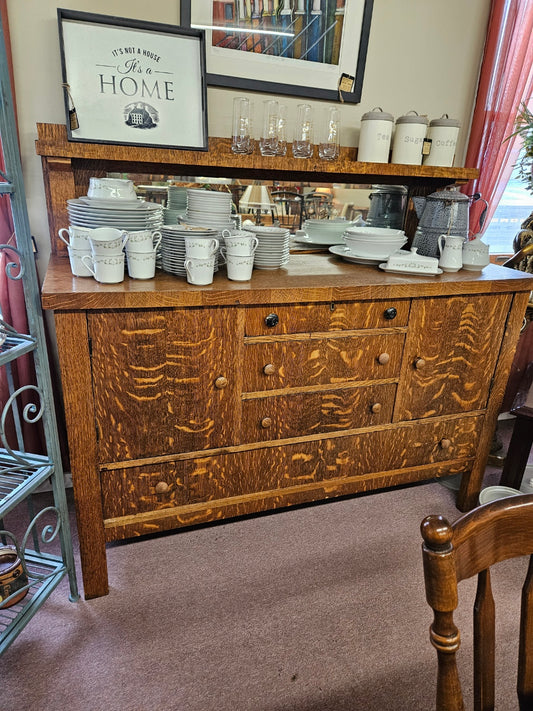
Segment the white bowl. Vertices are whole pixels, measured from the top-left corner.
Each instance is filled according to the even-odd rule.
[[[373,238],[377,240],[391,239],[403,237],[405,238],[405,234],[403,230],[387,228],[360,226],[355,225],[346,229],[346,231],[351,236],[357,236],[363,238]]]
[[[311,243],[316,244],[329,245],[342,244],[343,240],[343,234],[348,226],[355,224],[351,221],[347,221],[344,219],[326,219],[320,220],[309,219],[304,222],[303,228],[307,239]]]
[[[357,256],[373,258],[386,259],[401,248],[406,243],[407,239],[404,235],[398,238],[392,239],[379,239],[352,235],[345,231],[343,238],[347,248]]]
[[[92,199],[107,200],[122,200],[135,201],[137,198],[133,181],[125,179],[91,177],[87,196]]]
[[[510,487],[496,485],[494,486],[490,486],[480,491],[479,498],[479,503],[484,504],[505,498],[521,495],[523,492]]]

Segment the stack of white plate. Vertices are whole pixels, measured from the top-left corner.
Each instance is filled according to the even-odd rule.
[[[179,221],[181,216],[185,213],[187,205],[187,188],[178,186],[170,185],[167,189],[167,197],[166,206],[163,210],[163,218],[165,224],[177,224]]]
[[[75,226],[88,228],[109,227],[130,231],[152,229],[159,229],[163,222],[163,209],[160,204],[147,202],[138,199],[133,201],[125,200],[104,200],[83,196],[79,198],[67,200],[67,209],[70,224]]]
[[[246,230],[251,232],[256,235],[259,241],[254,257],[254,268],[263,269],[277,269],[285,265],[289,260],[289,247],[290,231],[281,227],[269,226],[247,226]]]
[[[344,231],[355,224],[355,222],[347,221],[343,218],[333,218],[331,219],[308,219],[304,221],[303,228],[305,235],[299,237],[294,241],[318,245],[327,245],[342,244]]]
[[[161,229],[162,237],[160,249],[161,251],[161,268],[166,272],[179,276],[187,277],[184,264],[185,260],[185,236],[192,234],[197,234],[208,237],[217,237],[217,230],[209,229],[199,227],[180,225],[164,225]],[[215,262],[215,272],[218,268],[218,253]]]
[[[232,200],[232,195],[229,193],[190,188],[187,191],[187,207],[185,215],[183,217],[183,221],[190,225],[196,225],[214,229],[218,231],[225,229],[235,230],[235,225],[231,218]]]

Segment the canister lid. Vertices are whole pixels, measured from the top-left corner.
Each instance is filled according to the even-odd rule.
[[[405,115],[401,116],[396,120],[396,124],[421,124],[428,125],[428,117],[420,115],[415,111],[411,111]]]
[[[378,120],[394,122],[394,118],[391,114],[384,111],[380,107],[376,107],[371,111],[367,112],[363,114],[361,119],[362,121],[371,120]]]
[[[447,114],[443,114],[443,116],[437,119],[430,120],[430,127],[436,126],[440,126],[453,127],[460,128],[460,122],[455,119],[450,119]]]
[[[372,191],[376,193],[388,193],[393,194],[391,193],[407,194],[408,190],[406,186],[400,185],[374,184],[376,185],[372,185]]]

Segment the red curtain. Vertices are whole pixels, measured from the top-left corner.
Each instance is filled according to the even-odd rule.
[[[17,254],[8,249],[1,249],[0,254],[0,307],[3,320],[20,333],[28,333],[28,326],[22,281],[7,277],[6,266],[10,263],[18,263]],[[10,365],[15,389],[27,385],[32,385],[36,383],[34,364],[31,355],[23,355]],[[3,195],[0,199],[0,244],[16,246],[10,200],[9,195]],[[21,426],[26,452],[43,453],[42,432],[41,427],[27,423],[22,418]],[[0,0],[0,9],[10,73],[12,94],[14,98],[14,93],[6,0]],[[14,448],[19,448],[11,408],[5,420],[5,433],[9,444]],[[0,413],[10,395],[6,367],[1,367],[0,372]],[[36,397],[33,391],[26,391],[16,401],[20,413],[28,403],[35,402]],[[0,170],[5,173],[4,153],[0,150]],[[14,267],[11,271],[15,277],[18,273],[18,267]]]
[[[476,101],[475,105],[465,166],[480,169],[480,177],[464,186],[463,191],[468,194],[479,192],[489,205],[484,225],[487,226],[498,204],[509,178],[521,147],[520,139],[504,140],[513,133],[515,120],[520,104],[531,100],[533,92],[533,0],[492,0],[491,9]],[[474,233],[479,231],[479,221],[484,205],[479,201],[472,205],[470,216],[470,230]]]

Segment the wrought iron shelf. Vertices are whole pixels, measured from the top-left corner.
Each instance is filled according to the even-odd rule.
[[[47,458],[18,452],[15,455],[26,460],[24,464],[5,450],[0,448],[0,519],[33,492],[54,473],[54,468],[52,464]]]
[[[28,573],[28,582],[29,586],[27,594],[21,601],[10,607],[3,607],[0,603],[0,655],[8,647],[38,610],[67,573],[67,569],[61,558],[47,554],[26,550],[24,557]]]
[[[10,335],[0,347],[0,366],[4,365],[15,360],[21,356],[34,350],[36,346],[36,340],[27,334],[18,334],[16,335]]]
[[[0,141],[5,167],[0,172],[0,196],[10,204],[15,240],[2,238],[0,248],[6,259],[1,277],[18,283],[23,296],[27,326],[21,326],[22,334],[0,314],[0,366],[4,382],[0,415],[0,544],[9,550],[3,552],[3,558],[14,559],[15,569],[3,566],[0,584],[0,654],[10,645],[54,590],[63,578],[68,578],[71,601],[79,599],[61,454],[37,273],[34,246],[30,230],[2,21],[0,16]],[[51,484],[53,504],[47,505],[36,494],[39,486],[48,480]],[[18,368],[21,356],[27,357],[31,352],[35,377],[26,377],[24,367]],[[15,534],[4,528],[4,519],[8,513],[14,525]],[[20,540],[18,536],[23,522],[29,516],[31,520]],[[45,551],[42,546],[55,546]],[[36,449],[39,454],[29,452]]]

